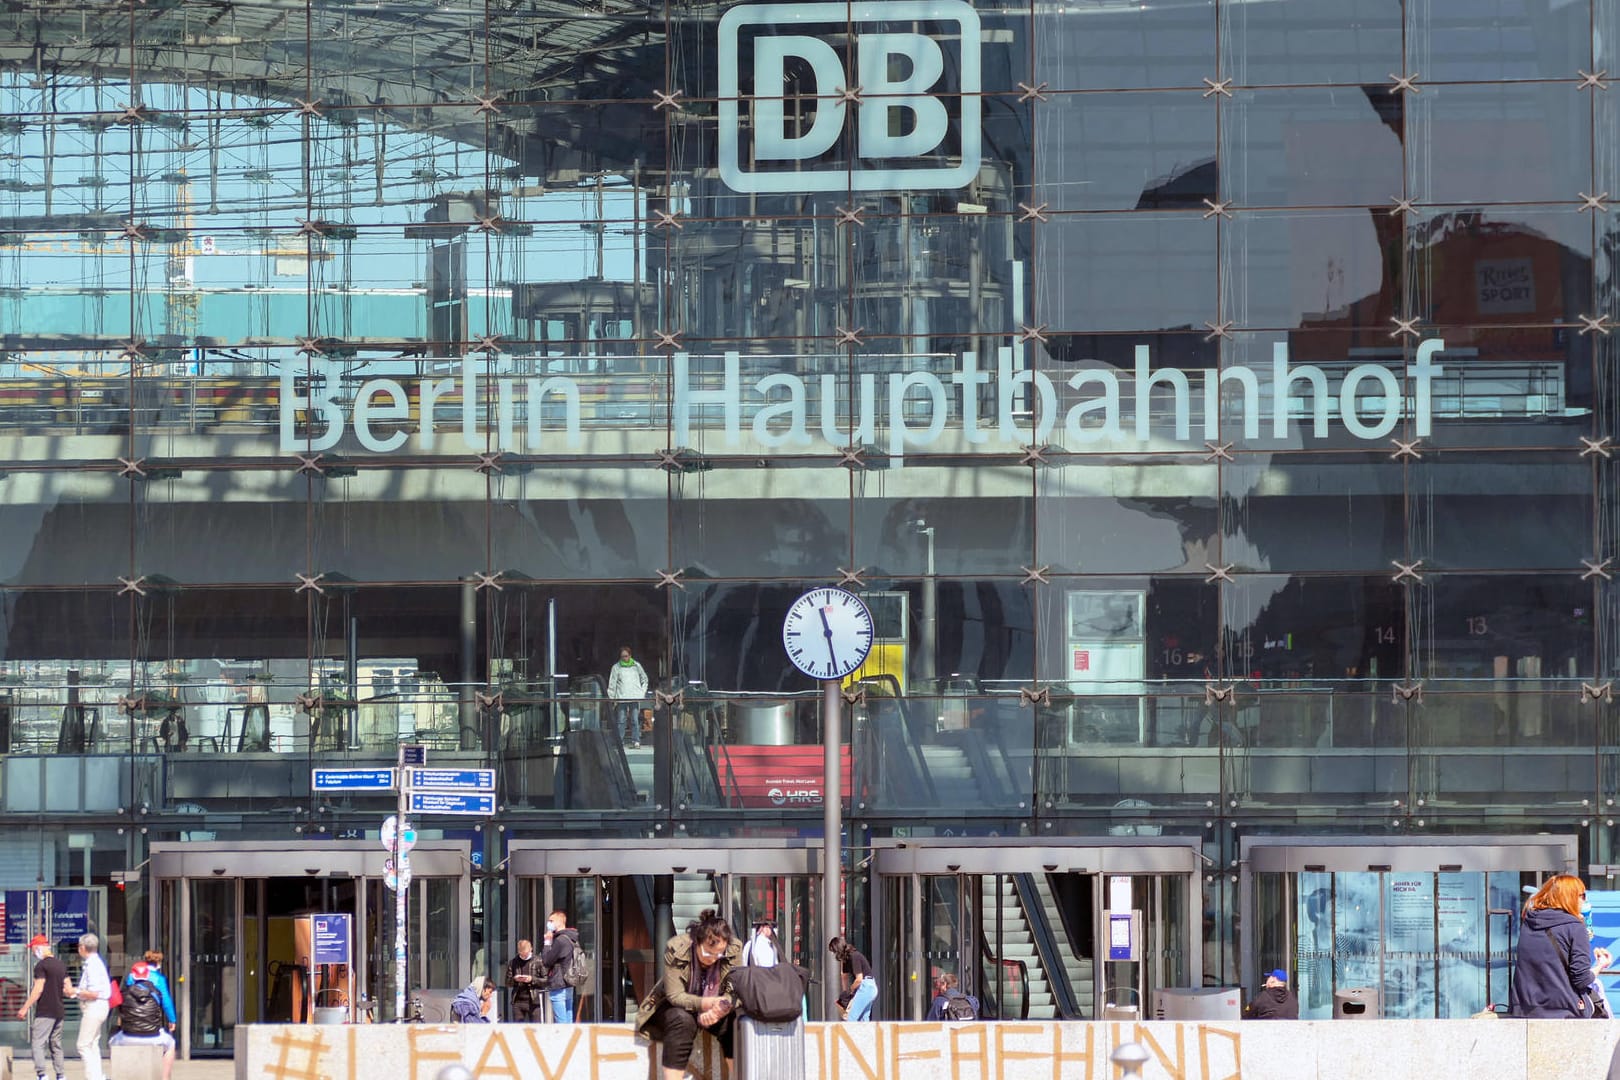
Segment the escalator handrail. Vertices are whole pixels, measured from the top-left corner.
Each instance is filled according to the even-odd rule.
[[[1030,1002],[1028,964],[1022,960],[998,958],[991,951],[988,942],[980,938],[982,969],[994,974],[1010,966],[1017,971],[1017,983],[1020,988],[1020,1004],[1019,1015],[1013,1019],[1004,1015],[1003,1001],[992,993],[992,988],[1001,985],[1001,980],[989,977],[981,980],[984,997],[994,998],[996,1018],[1002,1020],[1014,1019],[1028,1020]]]
[[[910,805],[929,807],[937,805],[937,795],[919,743],[914,739],[910,726],[906,700],[902,698],[871,697],[865,713],[867,735],[883,759],[898,760],[904,763],[903,769],[889,772],[888,780],[901,779],[900,789],[913,800]],[[892,706],[893,712],[889,713],[885,706]],[[904,772],[903,776],[897,777],[895,772]]]
[[[1061,954],[1053,935],[1053,930],[1047,918],[1047,913],[1032,883],[1030,874],[1013,874],[1013,883],[1026,921],[1030,928],[1034,946],[1041,961],[1061,1019],[1066,1020],[1084,1019],[1076,1001]]]

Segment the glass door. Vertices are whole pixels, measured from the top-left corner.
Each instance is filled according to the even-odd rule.
[[[190,955],[182,957],[177,970],[187,974],[189,1012],[187,1032],[191,1056],[234,1056],[234,1028],[238,1020],[238,944],[240,935],[241,879],[226,878],[218,880],[190,879],[189,918],[186,937]]]
[[[1133,1009],[1146,1020],[1158,988],[1200,985],[1202,953],[1193,948],[1194,927],[1200,927],[1195,871],[1201,856],[1192,846],[1156,841],[1115,842],[1110,840],[1038,843],[927,843],[912,839],[874,843],[875,947],[885,966],[905,983],[880,989],[885,1020],[921,1020],[927,1012],[934,978],[948,973],[979,1000],[982,1016],[1003,1019],[1102,1019],[1105,1002]]]
[[[1289,874],[1261,874],[1256,877],[1256,909],[1261,925],[1258,971],[1279,967],[1295,970],[1302,1019],[1330,1019],[1336,991],[1359,988],[1379,990],[1384,1018],[1464,1018],[1506,1000],[1512,953],[1516,943],[1521,885],[1536,877],[1519,871],[1310,871]]]
[[[734,875],[729,878],[729,917],[736,933],[744,937],[745,946],[756,916],[775,919],[777,931],[776,942],[779,961],[801,966],[812,972],[812,987],[809,994],[813,1015],[818,1015],[820,975],[826,950],[826,942],[832,935],[823,930],[820,915],[819,879],[810,875]]]

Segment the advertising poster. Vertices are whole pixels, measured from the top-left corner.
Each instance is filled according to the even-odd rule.
[[[1427,1018],[1435,1016],[1435,961],[1436,905],[1435,874],[1426,872],[1385,874],[1385,898],[1386,904],[1382,967],[1383,1013],[1386,1018]]]
[[[1491,961],[1485,936],[1487,917],[1485,874],[1477,872],[1449,872],[1437,874],[1437,944],[1439,952],[1439,969],[1435,1015],[1441,1018],[1466,1018],[1480,1011],[1489,1003],[1488,976]],[[1500,943],[1505,953],[1506,941]]]
[[[1589,890],[1587,896],[1592,905],[1592,938],[1594,948],[1606,948],[1613,954],[1620,956],[1620,891],[1607,891]],[[1620,1000],[1620,972],[1610,971],[1600,977],[1612,1007]]]
[[[313,963],[317,965],[336,964],[346,965],[352,963],[351,952],[350,915],[341,913],[328,914],[313,915]]]
[[[821,806],[824,774],[824,750],[818,745],[767,746],[751,745],[731,745],[726,747],[725,769],[731,775],[722,777],[723,782],[729,779],[734,786],[736,805],[761,808]],[[847,806],[851,803],[852,749],[846,745],[841,748],[842,800]]]
[[[1332,1012],[1333,978],[1332,968],[1333,954],[1332,914],[1333,910],[1333,875],[1325,872],[1304,871],[1298,875],[1296,926],[1297,932],[1296,958],[1298,984],[1296,988],[1301,1019],[1329,1019]]]

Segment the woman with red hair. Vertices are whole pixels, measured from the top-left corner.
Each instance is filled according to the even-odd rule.
[[[1522,915],[1513,980],[1509,995],[1510,1013],[1516,1017],[1547,1018],[1592,1018],[1594,1006],[1587,993],[1595,978],[1590,937],[1580,912],[1586,890],[1583,882],[1573,875],[1559,874],[1546,881],[1527,902]]]

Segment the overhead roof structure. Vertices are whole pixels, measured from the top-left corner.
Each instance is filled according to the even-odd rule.
[[[237,108],[256,99],[340,124],[375,118],[493,151],[514,161],[524,176],[558,176],[574,171],[652,164],[663,159],[663,140],[644,137],[649,124],[662,127],[648,73],[662,73],[669,26],[662,7],[615,0],[593,0],[588,6],[562,0],[521,0],[515,3],[296,3],[285,0],[127,2],[92,18],[84,5],[49,0],[11,1],[0,10],[0,79],[42,93],[43,111],[57,112],[52,96],[63,85],[93,81],[130,88],[129,97],[107,102],[106,123],[151,122],[156,107],[139,93],[142,86],[170,85],[210,95],[208,108]]]

